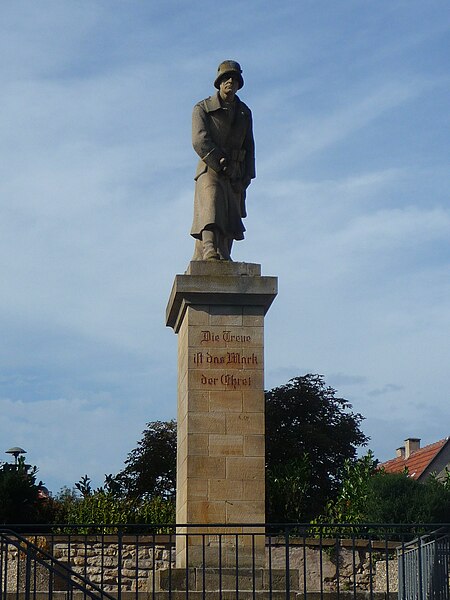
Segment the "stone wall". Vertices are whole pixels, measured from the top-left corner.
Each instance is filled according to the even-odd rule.
[[[65,536],[44,537],[39,535],[39,538],[29,537],[30,541],[62,563],[94,584],[101,585],[105,591],[116,591],[119,583],[119,547],[117,536],[71,536],[69,541]],[[156,536],[160,539],[155,543],[153,536],[124,536],[120,547],[121,559],[120,579],[122,591],[147,591],[150,571],[168,568],[170,559],[174,565],[175,552],[174,547],[165,536]],[[19,592],[23,589],[25,578],[25,556],[22,552],[19,556],[16,548],[11,548],[8,554],[7,577],[9,591],[16,590],[18,581]],[[43,565],[36,565],[36,588],[41,590],[48,589],[49,571]],[[54,583],[54,590],[66,590],[66,584],[63,578],[57,577]],[[35,579],[33,566],[31,580]]]
[[[168,536],[123,536],[120,550],[116,536],[70,536],[70,543],[64,535],[51,538],[40,537],[37,545],[63,563],[95,584],[102,585],[105,591],[116,591],[119,583],[119,559],[121,563],[120,583],[123,591],[148,591],[151,571],[169,568],[169,560],[175,568],[175,546]],[[359,591],[370,591],[372,580],[372,591],[386,592],[389,578],[389,592],[397,592],[397,562],[395,556],[395,543],[388,542],[388,559],[386,563],[386,543],[372,542],[370,553],[366,540],[342,540],[338,555],[333,540],[310,540],[291,540],[289,556],[289,569],[298,570],[300,582],[299,590],[313,592],[353,591],[354,587]],[[281,542],[277,543],[272,540],[270,546],[266,546],[266,568],[286,569],[285,545]],[[18,562],[17,550],[12,549],[8,558],[8,588],[14,590],[18,579],[23,584],[24,562],[23,555]],[[39,576],[39,589],[45,589],[48,578],[45,568],[39,566],[36,570]],[[61,577],[55,581],[55,589],[65,589],[65,583]],[[16,571],[19,562],[19,579]],[[30,537],[35,544],[37,539]]]
[[[353,591],[356,587],[357,591],[370,591],[372,582],[372,591],[397,591],[397,562],[394,547],[390,548],[388,554],[388,571],[386,567],[386,555],[383,542],[383,552],[373,547],[370,552],[366,542],[361,542],[352,548],[351,540],[343,541],[338,554],[334,545],[334,540],[323,540],[321,547],[316,540],[311,540],[306,545],[292,544],[289,553],[289,568],[299,570],[300,584],[300,591],[317,592]],[[271,557],[270,563],[272,568],[286,568],[285,549],[284,545],[272,547],[270,551]],[[266,548],[266,555],[270,550]],[[266,561],[268,567],[268,555]],[[389,577],[389,589],[387,585]]]
[[[64,541],[57,542],[54,546],[53,556],[77,572],[85,575],[89,580],[98,585],[102,584],[105,591],[116,591],[118,584],[119,545],[116,538],[111,540],[109,535],[106,539],[71,541],[70,546]],[[170,559],[174,566],[175,554],[174,545],[165,540],[155,544],[152,537],[140,536],[136,542],[136,537],[123,538],[121,548],[121,581],[122,591],[147,591],[150,571],[168,568]]]

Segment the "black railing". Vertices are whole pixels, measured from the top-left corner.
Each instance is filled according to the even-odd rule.
[[[90,598],[138,600],[145,599],[204,600],[256,600],[257,596],[266,600],[279,600],[291,598],[329,599],[406,600],[436,598],[448,600],[448,576],[438,596],[401,595],[405,588],[405,567],[409,550],[439,527],[449,533],[450,525],[336,524],[237,524],[182,525],[71,525],[33,526],[33,533],[26,533],[26,526],[11,526],[9,531],[0,529],[0,600],[42,600],[63,594],[69,599],[78,593]],[[448,555],[440,554],[440,560],[445,562],[448,574]]]
[[[84,598],[95,600],[114,600],[114,597],[85,577],[57,559],[39,544],[43,538],[39,540],[35,537],[34,543],[28,538],[7,529],[1,529],[0,534],[0,599],[19,598],[26,600],[36,599],[38,594],[41,599],[46,596],[52,598],[56,590],[65,592],[68,598],[72,598],[75,592],[81,592]]]
[[[429,534],[418,537],[397,550],[399,567],[399,600],[449,600],[450,533],[449,529],[441,529]]]

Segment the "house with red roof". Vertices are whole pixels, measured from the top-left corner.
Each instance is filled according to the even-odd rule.
[[[401,473],[406,469],[410,477],[418,481],[423,482],[434,472],[440,480],[446,476],[446,468],[450,469],[450,438],[448,437],[428,445],[420,448],[420,438],[407,438],[402,446],[396,450],[396,457],[381,464],[377,467],[388,473]]]

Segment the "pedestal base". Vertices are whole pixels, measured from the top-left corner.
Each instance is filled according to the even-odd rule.
[[[257,591],[273,591],[286,592],[286,571],[282,569],[275,569],[225,568],[221,569],[209,568],[194,568],[182,569],[176,568],[157,571],[150,578],[150,590],[161,591],[186,591],[186,586],[189,591],[204,592],[223,592],[239,590],[239,594],[246,591],[250,592]],[[291,570],[289,574],[289,590],[299,590],[299,575],[298,570]]]

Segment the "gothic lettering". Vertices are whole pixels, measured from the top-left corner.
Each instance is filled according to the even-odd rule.
[[[231,333],[231,331],[224,330],[222,336],[223,341],[228,343],[231,342],[250,342],[251,340],[251,336],[249,335],[236,335]]]

